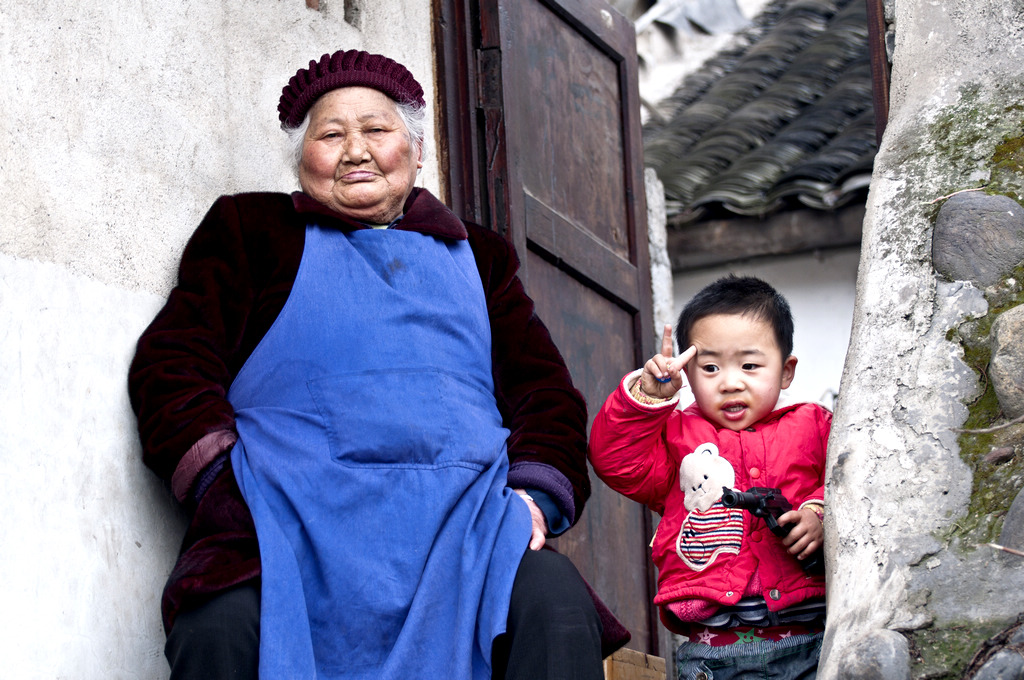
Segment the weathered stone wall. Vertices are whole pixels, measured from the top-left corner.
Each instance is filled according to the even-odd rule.
[[[307,9],[303,0],[243,3],[220,0],[56,0],[52,2],[0,2],[0,197],[5,208],[0,223],[0,512],[0,632],[0,677],[21,679],[166,678],[158,598],[180,542],[183,522],[163,485],[143,466],[124,383],[137,336],[154,315],[174,280],[176,264],[186,239],[217,195],[246,190],[293,190],[296,180],[284,160],[284,139],[277,122],[276,103],[282,87],[295,70],[328,51],[356,47],[383,52],[407,64],[423,84],[432,107],[433,67],[430,3],[393,0],[321,2],[321,12]],[[432,129],[427,131],[428,164],[420,182],[436,190]]]
[[[993,326],[1015,328],[1011,310],[1024,301],[1020,264],[1022,229],[994,223],[1022,212],[1024,93],[1024,5],[990,0],[937,2],[897,0],[886,4],[895,29],[890,120],[876,161],[866,220],[854,326],[830,448],[826,537],[830,569],[829,620],[820,678],[959,678],[987,638],[1012,628],[1024,607],[1024,565],[1019,557],[995,550],[987,544],[1014,537],[1007,513],[1023,483],[1024,434],[1018,424],[988,432],[968,432],[1007,423],[1013,410],[997,398],[990,359],[1015,343],[993,338]],[[946,266],[959,258],[959,269]]]

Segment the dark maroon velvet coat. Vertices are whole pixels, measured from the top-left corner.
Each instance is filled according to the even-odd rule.
[[[137,415],[145,463],[166,480],[170,480],[187,450],[208,434],[234,431],[234,411],[225,396],[233,379],[280,312],[289,295],[303,252],[305,227],[310,220],[348,230],[366,227],[349,221],[302,194],[259,193],[220,197],[187,244],[180,267],[179,279],[166,304],[140,339],[128,379],[131,402]],[[580,515],[590,490],[586,461],[586,409],[581,395],[574,389],[566,367],[517,277],[518,259],[505,239],[476,225],[465,224],[425,190],[416,189],[405,204],[405,215],[395,228],[416,231],[447,239],[469,239],[486,295],[492,334],[492,360],[497,404],[508,429],[509,484],[547,491],[573,523]],[[165,626],[169,629],[177,612],[219,591],[260,575],[259,553],[252,519],[228,465],[189,509],[193,512],[180,555],[164,591],[163,609]]]

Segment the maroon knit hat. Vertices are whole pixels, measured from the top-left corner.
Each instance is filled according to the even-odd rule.
[[[301,124],[308,110],[320,96],[331,90],[348,86],[364,86],[379,90],[398,102],[413,104],[421,107],[425,105],[422,87],[405,67],[388,57],[357,50],[339,50],[332,55],[324,54],[319,62],[310,61],[308,69],[299,69],[283,89],[278,108],[282,127],[293,128]]]

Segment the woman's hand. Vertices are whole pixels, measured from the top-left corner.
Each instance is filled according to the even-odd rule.
[[[542,511],[524,489],[513,489],[527,505],[530,511],[532,523],[532,532],[529,544],[530,549],[536,551],[542,549],[545,544],[546,536],[548,532],[547,521]]]
[[[685,384],[683,370],[687,364],[696,354],[696,347],[691,346],[678,357],[673,357],[672,328],[667,323],[664,327],[661,352],[655,355],[645,363],[641,377],[641,390],[650,397],[665,399],[673,397]]]
[[[789,533],[782,541],[790,553],[800,560],[808,558],[819,548],[823,545],[823,526],[816,512],[808,507],[798,510],[792,510],[781,515],[777,520],[779,525],[794,524]]]

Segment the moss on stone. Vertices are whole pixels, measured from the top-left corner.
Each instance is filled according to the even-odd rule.
[[[1012,138],[1004,138],[1003,143],[998,146],[992,157],[993,164],[1004,167],[1019,174],[1024,172],[1024,135]]]
[[[981,187],[986,193],[1006,195],[1020,202],[1024,192],[1024,106],[1018,97],[1020,83],[1007,83],[986,97],[978,85],[963,87],[957,102],[939,114],[929,131],[938,155],[949,168],[958,168],[958,176],[963,177],[963,168],[978,168],[973,177],[988,175],[987,180],[978,179],[974,186],[950,187],[950,192]],[[967,515],[952,525],[945,536],[969,550],[976,544],[995,540],[1001,527],[1002,519],[1021,487],[1024,476],[1024,455],[1018,455],[1008,462],[997,465],[984,462],[984,457],[994,448],[1005,446],[1015,447],[1019,454],[1024,439],[1024,424],[988,433],[962,432],[959,437],[960,456],[973,472],[972,496]],[[1019,266],[1000,283],[986,290],[989,311],[983,318],[967,320],[945,336],[963,346],[964,360],[979,376],[982,394],[969,405],[969,415],[962,427],[966,430],[984,430],[997,424],[1003,413],[987,374],[990,357],[990,332],[995,319],[1005,310],[1024,303],[1024,267]],[[934,221],[940,201],[929,215]]]
[[[1006,512],[1024,484],[1024,423],[989,432],[961,432],[958,439],[961,458],[972,470],[972,491],[967,513],[953,522],[940,538],[949,548],[966,554],[976,551],[979,545],[997,541]],[[1024,266],[1018,266],[998,284],[985,290],[989,309],[985,316],[966,320],[946,333],[947,340],[959,343],[963,350],[963,361],[979,375],[982,392],[968,407],[968,417],[962,426],[964,430],[988,430],[1003,420],[1002,409],[987,373],[991,358],[990,337],[993,324],[1001,313],[1024,303]],[[914,680],[952,680],[960,677],[977,650],[992,636],[1004,628],[1007,622],[984,622],[973,621],[941,624],[907,634],[916,660],[911,670]],[[984,461],[993,448],[1010,447],[1018,454],[1006,462],[997,464]],[[1020,153],[1023,146],[1017,145],[1012,153]]]
[[[910,645],[915,654],[915,662],[912,667],[912,676],[917,680],[951,680],[959,678],[977,649],[988,639],[1002,630],[1005,626],[1005,622],[980,623],[976,621],[949,624],[940,628],[930,628],[917,631],[909,634]]]
[[[971,500],[966,515],[958,519],[947,531],[946,539],[958,539],[955,543],[961,546],[965,552],[973,551],[976,545],[996,541],[1001,529],[1002,521],[1012,501],[1021,489],[1024,478],[1024,461],[1020,455],[1002,464],[985,463],[984,457],[995,448],[1005,446],[1018,447],[1024,433],[1024,427],[1017,426],[989,433],[961,433],[959,440],[961,458],[971,467],[973,474]],[[982,429],[990,427],[1000,412],[999,404],[990,385],[982,396],[971,407],[971,414],[964,429]]]
[[[894,198],[893,211],[905,215],[921,216],[932,226],[943,202],[937,198],[973,188],[994,195],[1006,195],[1021,203],[1024,196],[1024,106],[1019,96],[1024,80],[992,85],[963,87],[956,102],[942,110],[928,127],[893,150],[887,160],[905,176],[919,179]],[[972,493],[966,516],[952,518],[949,526],[939,537],[949,550],[965,554],[975,552],[978,545],[997,540],[1005,514],[1024,483],[1024,424],[989,432],[960,432],[958,440],[960,456],[972,472]],[[1019,267],[999,284],[984,291],[990,308],[986,316],[966,320],[946,333],[946,338],[961,345],[965,361],[978,375],[981,392],[969,405],[964,430],[985,430],[1005,420],[987,372],[991,354],[989,337],[993,323],[1003,310],[1024,303],[1024,268]],[[918,680],[958,680],[977,650],[991,637],[1004,628],[1006,622],[968,620],[938,623],[906,634],[915,659],[911,674]],[[1011,446],[1018,454],[1008,461],[996,464],[984,461],[993,448]],[[914,235],[895,232],[890,242]],[[969,559],[981,559],[977,553]]]
[[[1024,456],[1019,455],[1003,464],[985,463],[984,458],[992,449],[1000,447],[1018,448],[1024,441],[1024,425],[1019,424],[992,432],[962,432],[958,440],[961,458],[973,472],[972,496],[967,514],[948,529],[945,538],[954,539],[968,551],[978,544],[996,541],[1003,518],[1024,483]],[[987,296],[990,306],[988,315],[960,324],[953,335],[963,348],[964,362],[978,374],[983,388],[983,393],[968,406],[968,417],[962,426],[963,430],[985,430],[998,423],[1003,411],[987,374],[987,369],[991,358],[990,335],[993,323],[1003,311],[1024,303],[1024,294],[1019,283],[1024,275],[1024,267],[1019,267],[999,286],[994,286]]]
[[[1019,136],[1004,137],[1001,144],[997,146],[991,158],[992,168],[990,184],[990,190],[1003,194],[1019,202],[1024,196],[1024,135]]]
[[[962,183],[965,168],[976,168],[973,182],[966,185],[948,187],[949,193],[965,189],[982,188],[988,193],[1005,195],[1019,201],[1024,194],[1024,105],[1019,100],[1020,83],[1007,83],[985,98],[979,85],[966,86],[961,89],[958,101],[940,113],[929,129],[929,137],[935,145],[928,155],[942,160],[944,166],[954,171],[950,178]],[[933,220],[938,208],[928,209],[928,217]]]

